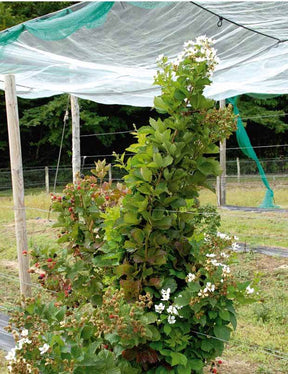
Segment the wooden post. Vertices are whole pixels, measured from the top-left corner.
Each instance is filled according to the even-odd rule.
[[[216,186],[217,192],[217,202],[218,206],[222,206],[226,204],[226,139],[223,139],[220,143],[220,164],[222,171],[221,177],[217,177],[217,188]],[[224,108],[225,106],[225,100],[220,100],[220,108]]]
[[[112,181],[112,166],[113,165],[109,164],[109,168],[108,172],[109,178],[109,183],[113,182]]]
[[[237,180],[239,184],[240,182],[241,173],[240,168],[240,162],[239,157],[236,158],[237,168]]]
[[[46,193],[49,194],[49,169],[46,165],[45,170],[45,181]]]
[[[81,165],[80,148],[80,120],[79,109],[78,98],[72,95],[71,96],[71,104],[72,126],[72,163],[73,183],[77,182],[76,181],[76,177],[80,172]]]
[[[31,283],[30,274],[28,273],[29,267],[29,256],[22,251],[28,251],[25,208],[24,201],[24,185],[20,133],[18,107],[16,93],[15,79],[14,75],[5,75],[4,81],[7,119],[9,143],[11,170],[14,206],[15,228],[19,269],[20,287],[20,293],[29,298],[32,295],[31,290]]]

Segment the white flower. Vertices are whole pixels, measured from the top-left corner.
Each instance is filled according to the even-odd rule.
[[[12,348],[5,357],[6,360],[11,361],[16,361],[16,349],[14,348]]]
[[[188,274],[186,280],[187,278],[187,282],[191,282],[195,280],[196,279],[196,275],[191,273]]]
[[[231,237],[223,233],[219,232],[217,232],[217,236],[221,238],[222,239],[230,240],[231,238]]]
[[[177,308],[174,306],[170,305],[167,309],[167,312],[170,314],[179,315]]]
[[[33,342],[27,338],[23,338],[21,339],[17,342],[17,344],[15,348],[16,350],[20,350],[22,349],[24,344],[30,344]]]
[[[251,288],[249,284],[246,288],[246,292],[249,296],[249,294],[253,294],[255,290],[253,289],[255,288]]]
[[[23,337],[27,337],[28,335],[28,330],[27,329],[23,329],[21,333],[22,338]]]
[[[156,58],[156,62],[162,62],[163,58],[165,57],[163,56],[165,55],[161,54]]]
[[[155,305],[155,310],[156,312],[161,314],[162,312],[163,310],[164,312],[165,306],[163,303],[158,304],[160,305]]]
[[[50,347],[49,346],[46,342],[42,347],[39,347],[40,355],[42,355],[48,351]]]
[[[230,267],[227,265],[221,265],[223,266],[222,271],[222,273],[224,277],[228,275],[229,273],[230,275]]]
[[[176,321],[175,316],[169,315],[168,318],[168,323],[170,324],[174,324]]]
[[[206,254],[206,257],[211,258],[217,257],[216,256],[216,254],[212,254],[214,253],[210,254]]]
[[[7,368],[9,372],[12,372],[12,366],[10,365],[8,365]]]
[[[229,258],[229,255],[223,252],[221,252],[220,255],[222,258]]]
[[[207,282],[206,287],[206,289],[205,287],[204,292],[208,292],[206,291],[205,290],[208,290],[210,292],[214,292],[215,290],[215,285],[213,284],[210,283],[212,282]]]
[[[203,298],[208,296],[207,289],[205,288],[204,290],[200,290],[198,293],[198,297],[199,296]]]
[[[232,242],[232,250],[240,250],[241,248],[241,247],[238,243],[234,242],[233,244]]]
[[[218,260],[214,259],[213,259],[209,262],[213,265],[215,266],[219,266],[222,264],[216,261]]]
[[[183,308],[184,307],[179,305],[175,304],[174,303],[176,309],[177,308],[179,310]]]
[[[170,297],[170,291],[171,291],[169,287],[167,290],[162,289],[161,291],[162,297],[162,299],[160,300],[164,301],[168,301]]]

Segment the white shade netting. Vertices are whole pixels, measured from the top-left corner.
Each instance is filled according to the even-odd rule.
[[[15,74],[17,95],[24,98],[37,98],[66,93],[105,104],[122,104],[140,106],[152,106],[154,96],[159,93],[159,88],[153,85],[153,78],[157,69],[156,59],[161,53],[173,59],[181,52],[184,42],[203,35],[213,38],[220,62],[215,71],[212,85],[206,88],[205,95],[216,100],[222,99],[245,93],[280,94],[288,93],[288,27],[288,1],[208,1],[160,3],[134,3],[124,2],[106,3],[105,15],[99,20],[93,19],[92,10],[104,3],[78,3],[58,19],[57,13],[26,26],[15,40],[0,44],[0,88],[3,89],[4,74]],[[90,14],[89,22],[74,31],[75,19],[83,17],[83,11]],[[9,35],[9,31],[0,33],[0,37]],[[66,30],[71,22],[71,30]]]

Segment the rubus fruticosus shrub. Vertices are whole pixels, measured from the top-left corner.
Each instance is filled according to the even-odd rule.
[[[53,197],[53,207],[59,214],[58,224],[62,229],[59,240],[60,244],[66,243],[65,249],[39,249],[33,251],[42,286],[52,292],[52,301],[46,303],[42,296],[26,301],[26,306],[16,313],[12,321],[19,330],[14,336],[18,342],[15,350],[8,354],[10,373],[70,373],[132,374],[143,373],[156,374],[173,373],[182,374],[201,373],[204,367],[221,354],[233,328],[237,328],[234,301],[245,301],[254,289],[246,282],[238,284],[231,273],[229,264],[233,259],[225,249],[231,244],[231,239],[218,232],[220,220],[214,208],[200,206],[198,199],[199,187],[212,188],[208,177],[220,175],[221,170],[214,156],[218,151],[217,142],[229,136],[236,126],[231,108],[217,109],[214,102],[204,97],[203,90],[210,83],[217,59],[210,40],[200,36],[195,42],[187,42],[177,60],[171,62],[164,56],[159,58],[155,83],[161,87],[161,95],[154,99],[155,109],[162,114],[161,118],[150,120],[150,124],[134,131],[138,141],[127,149],[135,154],[124,163],[124,155],[116,157],[118,166],[126,170],[125,186],[103,182],[106,168],[105,162],[96,164],[95,177],[89,177],[65,188],[63,197]]]

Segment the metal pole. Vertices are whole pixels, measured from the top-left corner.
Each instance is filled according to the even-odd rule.
[[[28,250],[26,224],[26,217],[24,201],[24,185],[22,159],[19,122],[18,107],[16,94],[15,75],[5,75],[4,81],[8,131],[11,170],[14,206],[15,227],[17,251],[19,268],[20,291],[24,296],[29,297],[32,295],[30,274],[28,273],[29,267],[29,258],[27,252]]]

